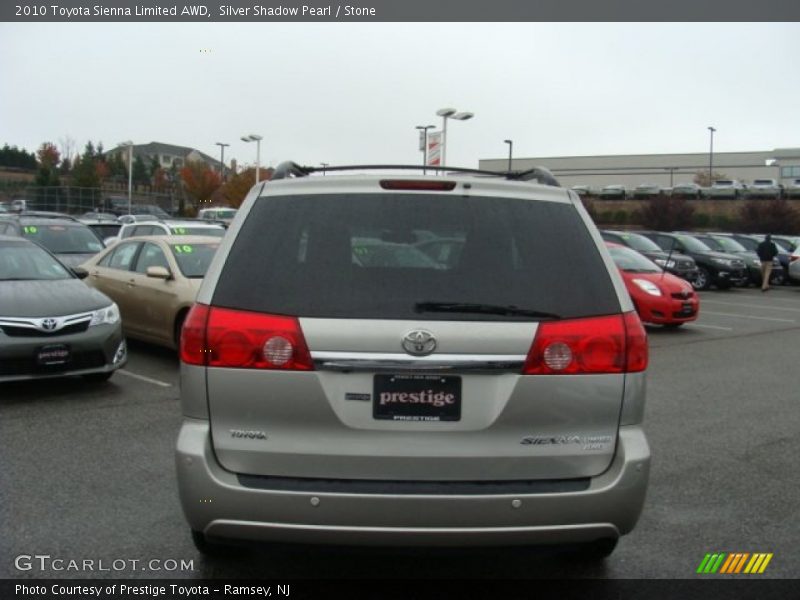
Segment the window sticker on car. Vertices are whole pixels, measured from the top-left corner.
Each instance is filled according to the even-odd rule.
[[[194,251],[193,246],[189,245],[176,245],[172,247],[177,254],[188,254],[193,252]]]
[[[38,233],[38,228],[35,226],[24,226],[22,231],[26,234],[34,234]]]
[[[173,227],[172,229],[173,233],[181,235],[186,235],[187,231],[185,227]]]

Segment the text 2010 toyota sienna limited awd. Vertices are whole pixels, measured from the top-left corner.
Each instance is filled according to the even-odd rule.
[[[323,178],[291,163],[279,167],[273,180],[253,187],[220,247],[183,328],[181,343],[181,394],[184,419],[177,443],[177,472],[182,506],[199,550],[210,551],[226,540],[405,546],[462,546],[579,543],[600,556],[612,551],[619,536],[632,530],[641,512],[648,479],[650,452],[642,427],[647,359],[647,338],[615,266],[577,196],[568,190],[508,176],[377,174],[361,167],[360,174],[338,174],[329,166]]]

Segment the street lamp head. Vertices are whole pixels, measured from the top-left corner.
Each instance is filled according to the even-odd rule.
[[[433,128],[435,128],[435,126],[433,125],[427,125],[425,126],[416,126],[416,129],[421,130],[425,130]]]
[[[503,141],[505,142],[503,143],[512,144],[513,142],[514,141],[507,139]]]
[[[468,120],[474,117],[474,113],[468,112],[459,112],[459,113],[452,115],[451,118],[458,120]]]
[[[716,131],[715,127],[709,126],[707,128],[711,133],[712,131],[712,133]]]
[[[437,116],[446,117],[450,117],[456,114],[456,112],[457,112],[455,108],[444,108],[437,110],[436,114]]]
[[[263,139],[263,137],[259,135],[255,134],[249,134],[251,135],[243,136],[242,135],[241,140],[245,142],[255,141],[259,141]]]

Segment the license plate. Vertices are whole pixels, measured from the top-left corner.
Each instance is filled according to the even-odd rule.
[[[68,346],[64,345],[49,345],[38,348],[36,352],[36,361],[38,365],[47,366],[61,365],[67,363],[70,358],[70,351]]]
[[[681,312],[684,314],[689,315],[693,314],[694,310],[694,307],[692,303],[683,303]]]
[[[383,420],[422,422],[427,421],[459,421],[461,414],[461,377],[432,375],[374,375],[373,418]]]

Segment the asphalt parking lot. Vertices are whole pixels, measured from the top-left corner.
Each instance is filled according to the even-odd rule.
[[[174,352],[132,342],[129,364],[106,384],[88,385],[78,380],[54,380],[0,385],[0,515],[4,534],[0,543],[0,577],[79,577],[212,578],[220,577],[321,578],[379,578],[418,577],[514,579],[544,577],[593,578],[692,578],[706,552],[767,552],[775,554],[762,577],[797,578],[800,562],[797,458],[800,454],[800,421],[797,355],[800,326],[800,287],[782,287],[765,294],[756,289],[702,292],[700,320],[676,330],[648,328],[651,349],[646,427],[654,458],[647,501],[640,523],[603,565],[584,564],[559,553],[511,549],[439,551],[429,560],[420,560],[420,551],[362,550],[344,548],[256,550],[221,559],[204,559],[194,549],[178,503],[173,464],[173,447],[180,421],[177,362]],[[65,560],[103,560],[109,571],[87,570],[17,569],[19,555],[48,555]]]

